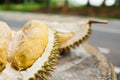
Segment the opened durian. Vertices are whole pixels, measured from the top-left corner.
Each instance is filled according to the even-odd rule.
[[[80,44],[88,39],[90,35],[92,30],[91,27],[91,23],[107,23],[107,21],[105,20],[87,20],[83,21],[74,23],[68,23],[60,22],[62,23],[56,22],[47,22],[47,21],[45,22],[49,27],[57,32],[57,35],[59,39],[58,38],[60,45],[60,47],[59,48],[61,52],[63,52],[67,50],[68,50],[69,52],[70,48],[74,48]]]
[[[106,21],[99,21],[89,20],[81,22],[75,23],[66,23],[50,22],[44,21],[44,23],[38,20],[32,20],[25,24],[22,29],[18,31],[14,31],[10,30],[8,26],[4,22],[0,22],[0,68],[0,80],[47,80],[47,76],[51,76],[51,71],[55,70],[54,69],[53,67],[55,64],[59,55],[59,50],[62,52],[69,50],[81,44],[87,51],[85,52],[88,52],[87,55],[89,54],[94,57],[96,61],[99,61],[97,65],[93,65],[96,66],[97,66],[97,71],[98,69],[101,73],[102,77],[110,76],[114,76],[113,78],[115,78],[114,74],[115,76],[114,70],[111,69],[113,69],[105,57],[95,50],[90,46],[86,46],[86,43],[83,43],[89,36],[91,32],[91,23],[106,23]],[[93,79],[98,80],[100,79],[95,79],[95,78]],[[102,60],[100,59],[103,58]]]
[[[51,70],[52,72],[54,68],[52,67],[54,66],[56,61],[59,54],[58,47],[58,42],[57,37],[55,32],[50,29],[43,23],[39,21],[31,21],[24,25],[22,30],[16,32],[14,31],[9,30],[8,26],[3,22],[0,23],[0,64],[1,62],[0,69],[1,71],[0,76],[0,80],[29,80],[27,79],[34,80],[46,80],[46,76],[50,76],[51,74]],[[9,44],[8,42],[9,40]]]
[[[61,52],[69,51],[73,48],[77,47],[81,47],[78,49],[82,50],[81,52],[77,51],[75,52],[80,52],[78,53],[82,55],[75,57],[81,59],[79,60],[76,59],[76,62],[70,64],[68,61],[68,66],[67,65],[66,59],[61,60],[64,64],[62,66],[63,66],[62,68],[66,71],[60,71],[61,69],[59,68],[56,73],[58,73],[53,75],[55,76],[51,78],[51,80],[55,80],[59,79],[64,80],[66,79],[71,80],[73,79],[78,80],[76,79],[85,80],[118,80],[116,79],[116,75],[114,69],[114,68],[111,62],[109,62],[101,52],[96,48],[92,46],[86,42],[87,38],[90,36],[91,32],[91,23],[107,23],[107,21],[101,20],[103,21],[95,20],[87,20],[87,21],[72,23],[68,23],[50,22],[46,22],[49,27],[57,32],[58,39],[60,44],[60,46],[59,48]],[[71,67],[70,67],[72,64],[77,64]],[[65,67],[68,67],[68,68],[69,69],[65,69],[64,66],[65,65]],[[75,59],[74,56],[72,56],[73,60]],[[74,71],[76,69],[77,69],[75,73]],[[70,62],[72,62],[71,60]],[[80,66],[81,64],[81,68]],[[74,70],[72,70],[73,68]],[[78,66],[80,67],[77,67]],[[80,75],[77,75],[78,74]],[[65,76],[62,76],[63,75]],[[74,76],[71,76],[72,75]]]

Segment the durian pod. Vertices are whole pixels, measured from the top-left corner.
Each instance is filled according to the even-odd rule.
[[[24,38],[20,41],[19,45],[18,45],[13,57],[12,64],[14,66],[19,69],[22,68],[20,69],[25,69],[31,66],[42,54],[43,53],[48,42],[48,28],[45,24],[40,22],[41,21],[34,20],[29,22],[23,26],[23,30],[22,30],[25,35],[25,37],[22,37]]]
[[[11,31],[8,26],[5,22],[0,21],[0,71],[2,71],[6,66],[7,61],[8,47],[9,42],[11,39]]]
[[[87,42],[85,42],[81,45],[86,49],[86,51],[95,57],[97,61],[97,67],[100,71],[100,73],[102,77],[101,76],[100,80],[117,80],[117,79],[114,68],[111,62],[107,60],[103,54],[96,48],[91,45]]]
[[[8,44],[14,46],[17,48],[12,48],[11,46],[11,49],[16,49],[10,51],[15,52],[10,56],[10,60],[7,62],[6,67],[1,73],[0,71],[0,80],[47,80],[47,77],[52,75],[51,74],[51,73],[54,69],[55,64],[56,66],[57,57],[59,56],[59,52],[58,47],[59,45],[57,36],[55,32],[47,27],[45,24],[39,21],[35,20],[28,22],[23,28],[23,30],[17,32],[13,32],[12,38],[14,39],[10,42],[13,44]],[[40,42],[39,41],[41,42],[40,44],[36,42]],[[21,45],[25,43],[26,45]],[[38,50],[42,50],[41,52]],[[22,62],[19,61],[23,61],[23,65]],[[35,40],[40,40],[38,41]],[[28,42],[29,44],[26,43]],[[25,54],[25,58],[24,56]],[[42,46],[41,44],[42,43]],[[35,61],[32,61],[33,60]]]
[[[57,22],[46,22],[47,25],[52,29],[56,31],[59,39],[60,45],[60,50],[64,51],[69,50],[71,49],[69,48],[74,48],[80,44],[88,39],[92,31],[91,28],[91,24],[94,23],[107,23],[107,21],[105,20],[83,20],[83,21],[72,23]]]

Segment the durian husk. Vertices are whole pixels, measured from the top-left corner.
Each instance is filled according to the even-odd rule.
[[[84,21],[80,21],[75,23],[71,23],[57,22],[47,22],[47,21],[45,22],[48,26],[49,27],[57,32],[58,38],[59,38],[60,46],[59,48],[62,53],[66,51],[68,51],[71,49],[69,48],[74,48],[78,46],[82,43],[88,39],[92,32],[91,25],[93,23],[107,23],[107,21],[105,20],[82,20]]]
[[[11,64],[11,61],[15,59],[12,59],[15,57],[11,55],[16,55],[12,53],[16,52],[15,51],[17,46],[19,46],[19,44],[23,37],[25,37],[25,36],[22,31],[17,31],[19,32],[12,31],[12,34],[15,34],[11,36],[13,37],[14,36],[13,42],[12,40],[9,45],[10,45],[12,46],[8,46],[11,48],[7,50],[10,51],[8,57],[9,58],[8,61],[7,60],[5,66],[7,67],[3,69],[4,70],[0,72],[0,80],[47,80],[47,77],[50,76],[51,76],[51,72],[55,69],[54,66],[56,65],[57,59],[59,55],[59,48],[58,50],[59,46],[58,37],[57,38],[56,32],[50,29],[48,29],[48,42],[41,56],[39,56],[39,58],[30,66],[24,69],[16,69],[16,67],[13,67],[13,64]],[[38,45],[40,44],[36,44],[36,46]],[[33,47],[35,47],[34,45]],[[12,50],[13,49],[15,50]]]
[[[48,58],[48,59],[44,64],[41,69],[42,70],[37,71],[34,76],[29,79],[30,80],[47,80],[48,77],[53,75],[51,74],[52,72],[52,70],[53,72],[55,68],[54,65],[55,67],[57,60],[58,62],[59,52],[59,45],[58,38],[56,34],[56,32],[54,34],[56,35],[54,37],[55,39],[52,51],[51,52],[49,57]]]
[[[5,69],[1,72],[0,73],[0,80],[47,80],[47,78],[53,74],[51,74],[52,72],[55,68],[54,66],[56,65],[57,59],[59,56],[59,45],[58,38],[55,32],[51,31],[50,31],[49,35],[52,35],[50,36],[49,37],[49,42],[46,49],[45,50],[43,54],[40,58],[39,57],[32,66],[24,70],[17,70],[13,68],[9,62],[7,64]]]

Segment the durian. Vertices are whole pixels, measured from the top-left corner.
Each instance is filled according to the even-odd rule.
[[[10,31],[11,36],[11,40],[9,39],[9,35],[7,31],[8,26],[5,27],[7,27],[4,32],[5,32],[6,36],[4,38],[2,22],[1,24],[0,22],[0,32],[1,30],[0,36],[1,34],[0,41],[1,41],[0,46],[1,46],[0,48],[3,49],[5,49],[0,52],[2,66],[0,66],[1,71],[0,74],[0,80],[44,80],[48,79],[46,77],[51,75],[51,71],[55,70],[54,69],[54,66],[57,60],[58,55],[59,57],[59,52],[58,47],[59,45],[57,36],[55,31],[52,30],[48,28],[45,24],[41,22],[36,20],[32,20],[23,26],[22,30],[16,32],[10,30],[11,32]],[[9,40],[10,40],[8,44],[7,42]],[[7,39],[8,37],[8,40]]]
[[[91,23],[106,23],[106,21],[102,21],[90,20],[85,21],[76,23],[64,23],[52,22],[44,21],[42,22],[38,20],[33,20],[26,23],[21,30],[17,31],[10,30],[10,29],[7,24],[3,23],[5,22],[0,22],[0,63],[2,63],[2,65],[0,65],[0,80],[47,80],[47,77],[52,75],[51,74],[51,73],[54,69],[57,59],[58,56],[59,58],[59,52],[60,50],[62,54],[63,51],[69,50],[69,52],[71,48],[75,48],[77,46],[81,44],[87,51],[88,53],[86,54],[90,54],[93,56],[99,61],[98,66],[102,74],[100,74],[104,77],[107,75],[113,76],[113,74],[115,76],[114,69],[113,71],[112,64],[108,62],[107,62],[106,58],[103,56],[93,48],[86,43],[85,42],[90,35],[91,33]],[[106,68],[106,64],[108,66],[109,64],[110,68],[109,70],[107,66]],[[115,80],[115,77],[112,78]],[[86,48],[86,44],[88,45]],[[103,58],[102,60],[100,59]]]
[[[67,50],[70,50],[70,48],[74,48],[80,44],[87,40],[92,32],[91,25],[93,23],[107,23],[107,21],[105,20],[84,20],[86,21],[82,21],[74,23],[68,23],[60,22],[62,23],[56,22],[47,22],[46,20],[46,23],[49,27],[57,32],[57,35],[59,39],[60,46],[59,48],[61,52],[63,52]]]

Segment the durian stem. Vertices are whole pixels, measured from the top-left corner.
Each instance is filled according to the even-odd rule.
[[[86,21],[88,24],[97,23],[107,24],[109,22],[106,20],[88,20]]]

